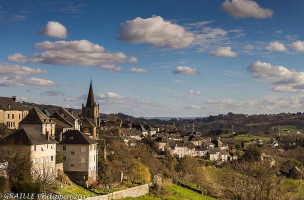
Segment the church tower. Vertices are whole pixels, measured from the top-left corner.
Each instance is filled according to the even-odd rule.
[[[90,82],[90,86],[87,101],[86,106],[82,105],[82,116],[88,118],[95,123],[98,128],[100,125],[100,115],[99,104],[96,104],[95,99],[94,101],[94,96],[92,84],[92,79]]]

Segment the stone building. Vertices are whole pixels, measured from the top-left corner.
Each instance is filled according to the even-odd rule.
[[[64,172],[70,176],[77,179],[86,180],[91,180],[89,179],[96,180],[97,178],[97,159],[98,155],[97,146],[97,142],[90,138],[85,134],[77,130],[69,130],[64,133],[61,140],[56,148],[64,154],[63,163]]]
[[[6,137],[0,140],[0,151],[1,155],[7,155],[3,158],[8,158],[17,154],[19,154],[22,159],[28,159],[32,166],[31,169],[31,173],[34,179],[46,175],[52,177],[56,177],[56,144],[57,142],[49,137],[45,137],[42,133],[34,128],[27,128],[29,127],[20,129]]]
[[[0,132],[1,130],[3,131],[6,129],[18,129],[19,127],[19,123],[28,113],[28,109],[20,104],[16,102],[16,97],[8,98],[10,97],[0,97]]]
[[[46,136],[48,135],[49,136],[53,139],[55,138],[55,124],[52,119],[51,119],[44,114],[39,108],[35,107],[31,109],[28,114],[19,124],[20,124],[20,128],[24,128],[31,127],[35,129],[40,132]]]
[[[92,80],[91,79],[90,86],[87,101],[86,106],[82,105],[82,117],[85,117],[89,119],[94,122],[94,123],[98,128],[100,125],[100,113],[99,104],[96,104],[95,99],[94,101],[94,96],[92,84]]]

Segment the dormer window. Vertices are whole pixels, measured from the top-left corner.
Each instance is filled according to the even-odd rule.
[[[73,136],[72,136],[68,139],[73,140]]]

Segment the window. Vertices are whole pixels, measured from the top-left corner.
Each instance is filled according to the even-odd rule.
[[[7,127],[10,127],[10,122],[7,122]]]
[[[11,122],[11,127],[13,127],[13,122]]]
[[[73,140],[73,136],[72,136],[68,139]]]
[[[66,147],[67,146],[63,145],[63,151],[66,151]]]
[[[55,146],[51,145],[51,149],[54,149],[54,147]]]
[[[74,164],[71,164],[71,167],[74,167]]]
[[[74,151],[71,151],[71,155],[74,155]]]
[[[85,159],[86,160],[83,156],[81,159],[81,162],[82,164],[85,163]]]
[[[32,161],[33,166],[35,163],[36,165],[36,159],[35,157]]]
[[[54,158],[55,157],[51,156],[51,162],[53,162]]]
[[[86,146],[81,146],[81,152],[86,152]]]
[[[34,152],[36,152],[36,144],[34,147]]]
[[[64,156],[63,159],[63,161],[66,161],[66,156]]]
[[[19,114],[19,119],[21,119],[21,114]]]
[[[51,174],[53,172],[53,168],[51,166],[50,171]]]
[[[41,158],[41,163],[44,164],[44,157]]]
[[[8,114],[8,120],[10,118],[10,114]]]
[[[42,145],[41,147],[41,151],[45,151],[46,150],[45,145]]]
[[[12,114],[12,119],[14,119],[14,114]]]

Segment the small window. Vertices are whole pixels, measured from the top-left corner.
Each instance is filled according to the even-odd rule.
[[[67,146],[63,145],[63,151],[66,151],[66,147]]]
[[[81,162],[82,164],[85,163],[85,159],[86,160],[83,156],[81,159]]]
[[[46,150],[45,145],[42,145],[41,147],[41,151],[45,151]]]
[[[74,155],[74,151],[71,151],[71,155]]]
[[[14,119],[14,114],[12,114],[12,119]]]
[[[8,119],[10,119],[10,114],[8,114]]]
[[[51,156],[51,162],[53,162],[54,158],[55,157]]]
[[[74,164],[71,164],[71,167],[74,167]]]
[[[36,152],[36,144],[34,147],[34,152]]]
[[[51,145],[51,149],[54,149],[54,147],[55,146]]]
[[[66,156],[64,156],[63,159],[63,161],[66,161]]]
[[[21,114],[19,114],[19,119],[21,119]]]
[[[10,127],[10,122],[7,122],[7,127]]]

